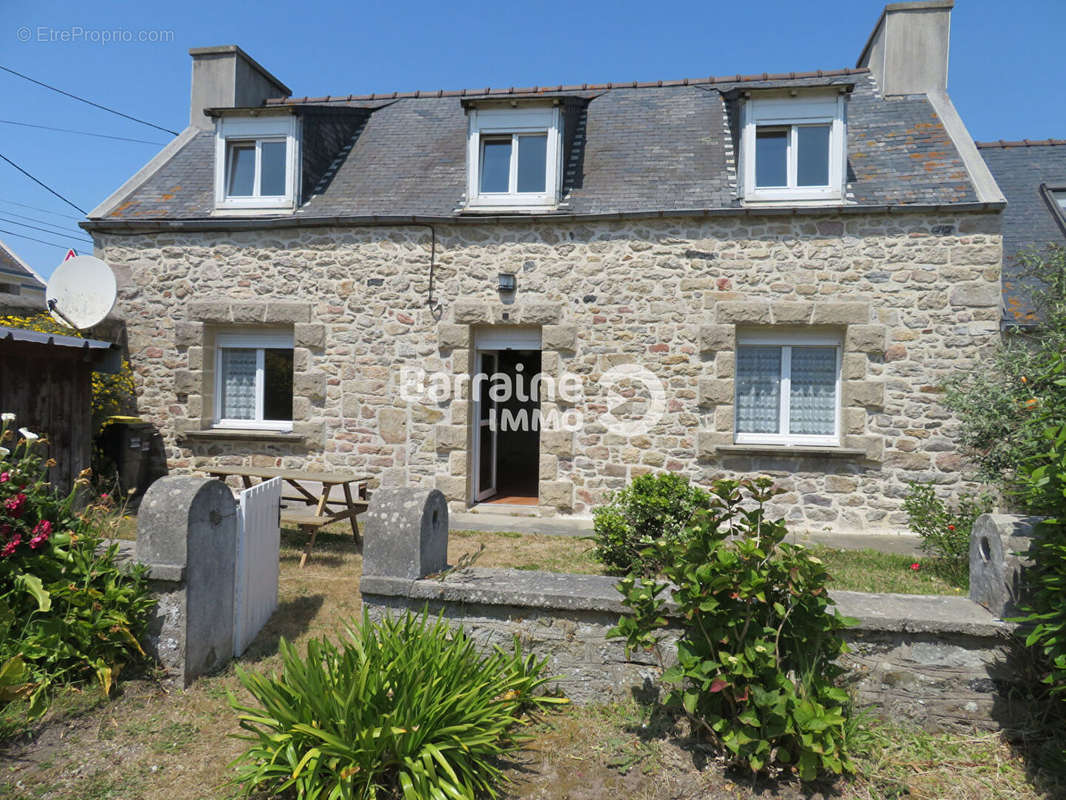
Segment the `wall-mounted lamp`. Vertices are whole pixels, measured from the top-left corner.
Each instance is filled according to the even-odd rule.
[[[515,274],[507,273],[500,273],[498,276],[498,290],[502,293],[512,293],[516,291],[517,287],[517,280]]]

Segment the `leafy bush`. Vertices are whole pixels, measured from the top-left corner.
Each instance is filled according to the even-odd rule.
[[[1028,615],[1018,620],[1029,626],[1025,645],[1036,650],[1042,662],[1044,674],[1042,678],[1053,694],[1066,700],[1066,424],[1045,429],[1045,451],[1019,470],[1020,482],[1031,503],[1050,510],[1052,516],[1042,522],[1038,530],[1038,537],[1034,543],[1033,564],[1025,575],[1030,603],[1023,609]]]
[[[500,650],[481,658],[462,629],[451,629],[445,622],[409,614],[375,624],[365,615],[361,625],[347,627],[347,639],[339,646],[327,640],[311,639],[303,659],[287,641],[281,641],[282,674],[269,677],[241,670],[236,671],[242,684],[261,705],[244,706],[230,698],[252,745],[235,761],[246,792],[295,790],[299,798],[327,797],[342,800],[384,797],[472,799],[476,796],[495,796],[502,774],[495,759],[518,746],[512,729],[525,709],[564,701],[533,694],[547,679],[540,677],[545,663],[522,655],[516,640],[513,653]]]
[[[1066,349],[1066,248],[1051,246],[1042,251],[1032,249],[1019,255],[1021,275],[1026,278],[1036,313],[1022,314],[1016,309],[1007,308],[1023,318],[1018,321],[1035,326],[1029,331],[1014,330],[983,360],[980,369],[970,370],[947,383],[944,404],[954,412],[960,423],[959,440],[969,450],[981,478],[998,486],[1004,494],[1024,503],[1038,502],[1040,498],[1016,493],[1018,486],[1016,470],[1022,463],[1029,463],[1043,452],[1043,430],[1050,424],[1066,419],[1066,390],[1053,373]],[[1024,505],[1025,509],[1037,513],[1045,510],[1038,506]]]
[[[663,565],[663,575],[674,587],[675,619],[682,627],[677,664],[664,671],[663,681],[672,686],[666,704],[683,710],[695,727],[724,748],[730,760],[758,773],[774,768],[794,768],[803,780],[813,779],[823,770],[838,774],[852,768],[847,749],[850,698],[835,682],[843,670],[833,662],[847,648],[839,632],[851,622],[833,611],[825,589],[828,576],[822,563],[800,546],[784,542],[787,532],[783,521],[766,519],[764,505],[777,493],[768,478],[717,482],[711,487],[709,507],[696,515],[686,536],[660,540],[654,546]],[[656,648],[665,625],[666,583],[649,582],[632,572],[618,586],[630,611],[608,635],[626,638],[627,648]]]
[[[910,529],[921,537],[921,548],[931,559],[931,565],[935,573],[953,585],[965,589],[969,587],[969,547],[971,530],[977,517],[994,509],[992,499],[986,495],[977,496],[967,493],[961,495],[954,507],[949,507],[938,497],[931,483],[911,482],[903,507],[907,514]]]
[[[624,574],[634,569],[644,575],[655,575],[662,566],[650,545],[661,540],[674,541],[682,534],[695,511],[706,506],[709,496],[706,491],[690,484],[686,477],[670,473],[640,475],[626,487],[611,496],[608,503],[594,509],[594,556],[616,574]]]
[[[139,642],[154,603],[147,591],[146,568],[139,566],[124,567],[117,562],[117,545],[104,547],[99,531],[109,513],[106,502],[97,503],[80,512],[75,512],[75,495],[87,481],[83,476],[69,496],[60,498],[44,478],[47,466],[37,453],[37,436],[23,427],[16,438],[14,415],[5,413],[0,424],[0,670],[4,673],[9,695],[14,685],[19,697],[30,696],[30,714],[42,712],[50,685],[79,682],[95,677],[106,694],[122,667],[145,657]]]

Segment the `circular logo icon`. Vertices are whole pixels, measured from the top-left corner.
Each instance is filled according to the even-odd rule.
[[[657,424],[664,414],[666,406],[666,396],[663,384],[654,374],[641,365],[631,363],[613,367],[602,375],[599,381],[605,392],[607,400],[607,409],[600,418],[609,432],[628,437],[646,434]]]

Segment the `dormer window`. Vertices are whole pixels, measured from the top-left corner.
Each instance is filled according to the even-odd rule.
[[[743,194],[745,201],[841,201],[843,197],[843,180],[846,156],[843,95],[826,97],[773,97],[749,99],[745,104],[742,140]]]
[[[287,115],[283,117],[248,117],[220,119],[216,124],[216,207],[220,209],[292,209],[296,204],[296,190],[298,174],[296,116]]]
[[[499,108],[471,109],[468,113],[468,205],[473,208],[490,207],[496,210],[528,210],[555,206],[558,195],[560,150],[559,143],[559,110],[555,107]]]

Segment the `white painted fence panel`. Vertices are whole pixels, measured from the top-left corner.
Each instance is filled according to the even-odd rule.
[[[234,656],[241,656],[277,608],[278,597],[280,528],[280,502],[282,490],[282,479],[275,478],[241,491],[239,497],[238,532],[236,562],[236,593],[234,607]]]

